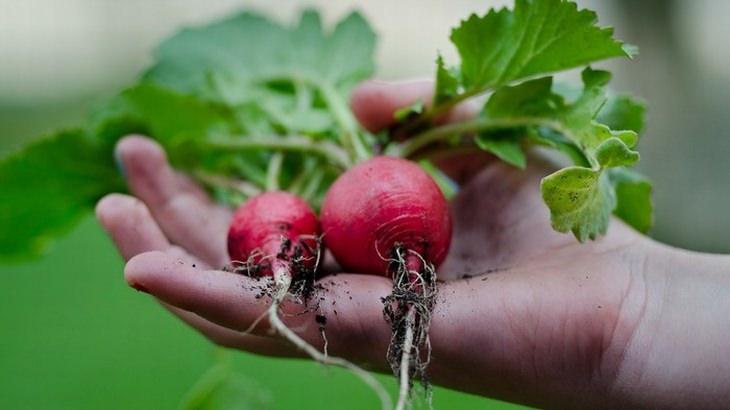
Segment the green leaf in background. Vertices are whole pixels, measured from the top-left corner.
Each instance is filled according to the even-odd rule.
[[[608,175],[616,191],[617,204],[614,213],[620,218],[638,231],[643,233],[647,233],[653,225],[653,213],[654,207],[651,197],[652,187],[650,181],[642,175],[629,169],[620,167],[608,170]]]
[[[347,105],[350,90],[358,82],[372,75],[375,35],[361,16],[354,12],[330,31],[324,32],[318,12],[308,11],[303,13],[297,26],[287,27],[252,13],[243,13],[202,28],[184,30],[163,44],[157,52],[158,59],[141,82],[121,92],[94,111],[85,126],[76,134],[64,133],[51,140],[40,142],[4,162],[0,182],[13,185],[3,190],[2,221],[14,229],[27,226],[17,240],[2,247],[4,256],[36,255],[49,238],[67,231],[101,195],[124,185],[121,180],[106,181],[104,172],[93,169],[92,164],[114,170],[111,149],[122,136],[134,133],[146,135],[156,140],[165,148],[173,165],[207,185],[218,198],[236,198],[235,202],[257,190],[262,180],[275,181],[284,189],[301,175],[318,184],[299,185],[316,203],[335,174],[330,161],[321,160],[324,171],[303,172],[303,152],[289,149],[275,178],[269,178],[269,160],[278,148],[254,145],[242,150],[193,151],[196,144],[214,137],[276,139],[298,138],[296,142],[284,141],[282,145],[300,145],[302,137],[310,147],[327,138],[330,146],[340,143],[351,153],[363,154],[367,149],[358,143],[359,131]],[[28,201],[58,196],[57,207],[46,209],[35,203],[31,206],[19,192],[20,186],[31,186]],[[248,194],[240,192],[244,178],[249,179]],[[48,163],[47,168],[39,168],[40,163]],[[30,184],[22,178],[33,178]]]
[[[508,138],[492,138],[482,135],[476,137],[475,142],[478,147],[484,150],[492,153],[502,160],[518,168],[523,169],[526,167],[526,156],[519,139],[507,137]]]
[[[584,157],[590,165],[598,165],[596,148],[611,137],[621,139],[629,147],[634,147],[638,137],[635,131],[627,128],[616,131],[595,120],[607,101],[606,86],[610,79],[609,72],[587,68],[582,71],[583,89],[572,102],[568,102],[565,97],[556,92],[550,76],[524,82],[518,85],[501,87],[491,95],[484,108],[483,113],[487,118],[512,121],[516,124],[522,124],[553,129],[574,145],[553,143],[555,147],[571,155],[574,148],[582,151]],[[635,124],[643,118],[643,111],[633,110],[613,110],[612,115],[615,123],[622,125]]]
[[[457,96],[460,89],[459,74],[456,68],[446,66],[442,56],[439,54],[437,61],[437,66],[436,79],[434,91],[434,104],[439,104],[449,100]]]
[[[613,93],[608,90],[605,103],[595,118],[596,122],[603,124],[615,130],[630,130],[640,134],[644,131],[647,103],[641,99],[630,95]],[[584,90],[572,83],[560,82],[553,85],[553,91],[561,95],[568,100],[574,100],[578,98]]]
[[[157,50],[157,62],[144,76],[148,80],[185,93],[193,93],[215,99],[222,99],[221,87],[226,88],[227,102],[234,103],[246,100],[246,90],[253,84],[283,91],[292,86],[288,81],[347,90],[360,81],[371,76],[374,71],[373,55],[375,43],[375,35],[362,17],[355,12],[342,21],[330,32],[323,31],[319,15],[316,11],[309,11],[302,14],[299,24],[291,30],[258,15],[246,12],[202,28],[187,29],[163,43]],[[210,85],[209,76],[210,72],[215,72],[221,84],[217,87]]]
[[[553,82],[552,77],[548,76],[524,82],[518,85],[501,87],[491,95],[484,108],[484,113],[491,118],[529,117],[548,116],[554,115],[555,111],[564,106],[563,98],[559,95],[552,93],[552,86]]]
[[[627,145],[625,141],[618,137],[611,137],[599,145],[595,151],[595,157],[602,169],[633,165],[639,160],[639,156],[638,152],[634,151]]]
[[[273,399],[269,393],[250,378],[234,370],[231,357],[231,352],[222,348],[216,348],[216,361],[200,379],[183,400],[180,407],[181,410],[261,410],[271,408]]]
[[[196,149],[200,142],[217,136],[240,135],[249,128],[262,129],[272,129],[275,125],[267,114],[260,110],[252,110],[242,117],[231,109],[219,103],[203,100],[149,83],[142,83],[127,89],[106,103],[97,108],[92,118],[91,132],[98,138],[113,144],[125,135],[138,134],[147,136],[157,141],[164,147],[171,162],[177,168],[194,176],[203,173],[230,180],[231,184],[235,184],[234,179],[248,179],[255,183],[261,181],[257,176],[265,172],[269,156],[261,152],[232,152],[227,155],[219,155]]]
[[[393,115],[393,119],[400,121],[408,118],[408,117],[422,113],[425,105],[424,99],[420,98],[409,106],[400,109],[396,111]]]
[[[587,68],[581,73],[584,84],[583,92],[576,101],[557,112],[556,118],[566,130],[566,136],[584,150],[590,160],[595,149],[606,140],[612,137],[617,137],[625,141],[630,147],[634,146],[638,137],[636,133],[630,130],[625,130],[614,132],[607,126],[594,121],[599,112],[607,100],[605,88],[611,77],[609,72]]]
[[[436,183],[446,199],[450,200],[455,197],[459,190],[458,185],[439,168],[434,165],[431,161],[425,160],[417,161],[421,167],[429,173]]]
[[[481,17],[473,15],[452,32],[451,38],[461,57],[462,82],[466,89],[480,90],[493,88],[537,75],[555,72],[585,65],[608,58],[633,55],[634,48],[627,47],[612,38],[613,29],[596,27],[596,14],[588,10],[578,10],[575,3],[559,0],[516,0],[513,12],[507,9],[493,10]]]
[[[113,123],[124,123],[135,124],[148,136],[167,146],[175,139],[184,136],[193,139],[200,139],[216,134],[228,134],[241,131],[236,125],[234,116],[227,108],[151,84],[143,83],[127,89],[96,110],[92,119],[96,125],[92,132],[106,140],[115,141],[121,136],[108,124]],[[130,130],[124,130],[125,134]]]
[[[114,164],[111,145],[91,141],[82,129],[61,132],[51,137],[36,142],[0,161],[0,238],[1,259],[16,260],[37,257],[46,250],[52,239],[67,232],[92,210],[97,200],[107,193],[125,190],[125,185]]]
[[[645,125],[646,103],[643,101],[634,97],[626,95],[621,95],[613,96],[609,95],[608,99],[596,118],[596,121],[616,130],[630,130],[640,134],[644,129]]]

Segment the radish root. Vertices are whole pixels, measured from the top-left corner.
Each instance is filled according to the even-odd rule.
[[[344,368],[360,379],[374,391],[381,403],[381,409],[388,410],[393,408],[391,399],[387,391],[371,374],[355,364],[343,358],[328,355],[324,326],[319,325],[324,342],[324,353],[318,350],[291,330],[281,319],[280,311],[282,303],[289,297],[294,297],[298,303],[306,304],[307,300],[312,299],[312,293],[318,291],[314,286],[315,273],[319,264],[321,247],[318,240],[316,252],[317,261],[313,269],[307,268],[301,263],[299,245],[294,245],[294,255],[290,260],[285,251],[291,246],[291,242],[285,239],[282,242],[282,251],[272,257],[271,265],[273,276],[273,290],[271,290],[271,303],[265,312],[255,320],[245,333],[250,333],[264,317],[268,317],[272,331],[283,337],[314,360],[324,365],[331,365]],[[261,271],[261,267],[252,267],[250,263],[241,263],[227,266],[225,270],[261,278],[255,274]],[[293,285],[292,271],[296,272],[298,279]]]
[[[279,312],[282,303],[288,294],[288,290],[291,283],[291,275],[285,270],[274,270],[274,277],[276,290],[272,298],[272,302],[268,309],[269,316],[269,320],[274,331],[278,333],[307,354],[314,360],[325,365],[332,365],[344,368],[348,370],[369,386],[377,395],[380,400],[382,409],[392,409],[392,403],[387,392],[379,382],[369,373],[360,367],[345,359],[328,355],[319,351],[310,344],[301,338],[282,322]]]
[[[431,347],[428,334],[433,310],[436,303],[437,290],[435,269],[418,253],[396,245],[389,268],[393,275],[393,292],[383,299],[385,316],[391,326],[392,332],[387,358],[395,375],[398,379],[400,387],[396,410],[405,408],[413,386],[412,379],[418,377],[426,395],[427,403],[431,401],[431,387],[425,371],[431,356]]]

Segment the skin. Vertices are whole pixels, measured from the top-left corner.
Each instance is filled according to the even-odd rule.
[[[441,166],[464,186],[452,205],[454,232],[451,250],[439,273],[442,283],[430,333],[433,353],[428,375],[435,384],[490,397],[546,408],[720,408],[730,401],[730,272],[730,257],[690,252],[662,245],[613,220],[607,235],[594,242],[579,244],[571,236],[553,232],[539,194],[539,179],[550,171],[550,166],[533,157],[527,171],[517,170],[481,154],[442,162]],[[213,269],[227,263],[225,240],[230,211],[212,204],[203,191],[170,168],[160,147],[143,137],[128,137],[119,142],[117,154],[125,169],[133,197],[115,194],[103,198],[97,206],[97,216],[127,262],[123,275],[130,285],[153,295],[173,313],[214,342],[224,346],[267,355],[302,356],[270,332],[265,319],[249,334],[240,334],[267,310],[268,298],[256,299],[251,279]],[[326,316],[329,351],[378,371],[387,371],[385,351],[391,332],[383,319],[380,298],[390,293],[390,279],[343,272],[323,280],[326,290],[321,308]],[[421,98],[428,100],[431,83],[390,84],[371,82],[359,86],[352,99],[353,112],[364,126],[374,131],[389,125],[394,111]],[[321,347],[320,332],[311,314],[287,318],[287,324],[308,342]],[[472,110],[461,106],[444,121],[467,118]],[[301,312],[301,306],[284,305],[289,312]]]

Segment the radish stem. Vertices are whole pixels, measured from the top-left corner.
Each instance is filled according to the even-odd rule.
[[[571,140],[571,135],[559,122],[545,119],[545,118],[526,117],[516,118],[502,119],[480,118],[468,121],[444,125],[430,129],[414,136],[403,143],[398,145],[392,145],[386,150],[386,154],[403,158],[409,158],[417,151],[435,142],[445,141],[454,135],[479,132],[500,130],[525,126],[541,126],[552,129],[564,135]]]
[[[192,174],[197,180],[210,187],[220,187],[230,189],[239,193],[245,197],[252,197],[260,194],[263,192],[261,188],[249,182],[226,177],[216,174],[209,173],[202,170],[195,170]]]
[[[255,150],[266,149],[297,152],[316,155],[325,158],[334,165],[341,169],[348,169],[352,164],[347,152],[332,142],[326,141],[317,141],[305,136],[287,136],[286,138],[276,137],[220,137],[200,142],[201,147],[205,148],[228,151],[235,150]]]
[[[279,185],[279,180],[281,172],[284,157],[282,152],[275,152],[272,156],[269,162],[267,170],[266,191],[278,191],[280,186]]]
[[[349,106],[342,98],[340,94],[329,84],[320,82],[319,86],[322,96],[341,128],[340,138],[343,145],[349,152],[352,158],[357,162],[364,160],[372,156],[362,140],[359,132],[357,122],[352,114]]]

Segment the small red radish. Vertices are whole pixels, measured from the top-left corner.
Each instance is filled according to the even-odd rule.
[[[430,355],[428,333],[437,290],[435,268],[446,258],[451,238],[451,219],[447,201],[435,182],[426,171],[413,162],[392,157],[378,156],[358,164],[339,177],[328,190],[322,206],[321,220],[325,243],[337,261],[348,271],[378,275],[389,275],[393,280],[393,292],[384,299],[384,313],[392,328],[391,341],[387,357],[395,374],[399,378],[400,388],[397,409],[405,408],[411,388],[411,379],[419,374],[426,391],[430,391],[425,369]],[[425,360],[421,356],[422,349],[426,349]]]
[[[346,270],[377,275],[387,274],[392,254],[397,244],[410,251],[417,253],[432,265],[437,266],[444,260],[449,248],[451,237],[451,219],[447,202],[437,185],[426,171],[413,162],[393,157],[378,156],[357,165],[339,177],[329,189],[322,206],[321,219],[325,243],[337,260]]]
[[[314,212],[304,200],[292,194],[284,192],[272,191],[258,195],[250,199],[235,211],[228,233],[228,249],[229,255],[239,271],[246,270],[252,276],[273,276],[272,268],[291,270],[290,264],[295,268],[314,269],[317,262],[317,239],[320,235],[319,222]],[[298,272],[291,272],[295,277]]]
[[[248,200],[235,211],[228,233],[228,251],[232,261],[228,270],[254,277],[273,277],[274,287],[271,296],[272,300],[268,310],[268,318],[274,330],[305,351],[319,352],[289,329],[281,320],[279,316],[280,306],[291,290],[293,277],[301,284],[313,284],[319,257],[318,237],[320,233],[318,220],[313,210],[300,198],[292,194],[284,192],[270,191],[258,195]],[[309,294],[295,296],[303,296],[305,301]],[[258,319],[252,326],[257,325]]]

